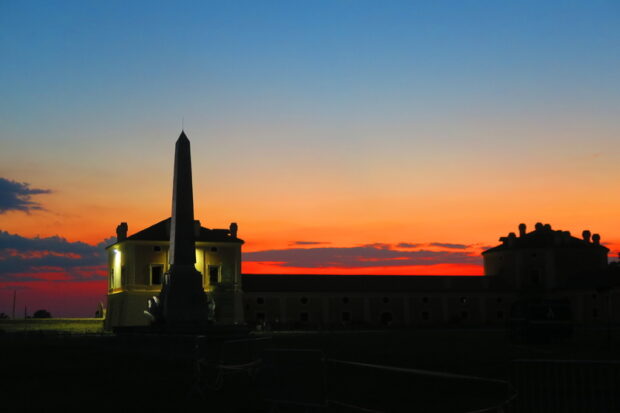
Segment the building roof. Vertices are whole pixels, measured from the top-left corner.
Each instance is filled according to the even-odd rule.
[[[129,235],[126,240],[154,241],[170,241],[170,224],[171,218],[167,218],[130,236]],[[242,239],[235,237],[233,237],[229,229],[209,229],[201,226],[199,234],[195,239],[196,242],[227,242],[244,243]]]
[[[337,275],[315,274],[242,274],[243,291],[247,292],[375,292],[379,294],[383,292],[456,292],[460,293],[488,291],[512,291],[502,278],[496,277],[474,276],[414,276],[392,275]]]
[[[522,233],[518,236],[512,233],[505,237],[501,237],[502,244],[484,251],[482,254],[493,252],[515,249],[555,247],[556,248],[565,248],[570,247],[598,249],[609,251],[607,248],[599,244],[600,237],[596,234],[592,237],[593,241],[590,241],[590,235],[589,231],[584,231],[584,238],[577,238],[571,235],[569,231],[553,230],[549,224],[544,225],[540,223],[537,223],[534,230],[528,233],[525,232],[525,225],[521,224]]]

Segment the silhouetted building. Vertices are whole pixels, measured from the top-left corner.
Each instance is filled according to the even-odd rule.
[[[620,288],[620,274],[607,264],[608,249],[600,244],[600,237],[585,231],[582,239],[571,237],[569,232],[553,230],[549,225],[536,224],[534,231],[527,234],[525,224],[520,224],[518,237],[513,233],[501,238],[502,244],[483,252],[485,276],[417,276],[351,275],[243,274],[245,312],[247,323],[276,328],[305,328],[336,327],[347,328],[393,326],[503,326],[518,317],[541,317],[548,321],[559,320],[590,324],[620,321],[620,306],[615,306]],[[520,315],[526,310],[533,314]]]
[[[513,231],[508,236],[500,238],[502,244],[483,252],[485,275],[502,278],[513,287],[519,289],[554,289],[563,287],[566,281],[581,276],[588,276],[606,269],[608,265],[608,255],[609,249],[600,244],[600,238],[598,234],[591,235],[590,231],[583,231],[581,239],[571,236],[570,231],[553,230],[549,224],[536,223],[534,231],[527,233],[525,224],[520,224],[518,237]]]

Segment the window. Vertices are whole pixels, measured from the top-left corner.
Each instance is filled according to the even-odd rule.
[[[212,252],[216,252],[218,251],[217,247],[211,247],[210,250]]]
[[[115,287],[115,282],[114,277],[115,273],[114,268],[110,268],[109,281],[109,287],[110,289],[114,289]]]
[[[499,320],[503,320],[504,318],[504,312],[502,311],[498,311],[497,314],[497,319]]]
[[[154,246],[153,249],[154,252],[161,252],[161,246]]]
[[[163,265],[159,264],[152,264],[150,268],[150,284],[153,285],[161,285],[163,280]]]
[[[218,266],[209,266],[208,269],[209,277],[209,281],[210,285],[215,285],[219,283],[220,281],[220,267]]]
[[[301,297],[300,302],[303,304],[307,304],[308,302],[308,298],[304,296],[305,297]]]
[[[429,302],[429,298],[427,297],[423,297],[422,300],[423,303],[426,304]]]
[[[463,320],[467,320],[469,317],[469,315],[467,311],[462,311],[461,314],[461,319]]]
[[[466,303],[467,305],[468,299],[468,298],[464,296],[460,297],[460,300],[461,304],[465,305]]]
[[[342,312],[341,316],[341,320],[344,322],[350,322],[351,320],[351,313],[349,312]]]
[[[344,304],[348,304],[349,302],[349,297],[345,297],[347,296],[343,297],[342,298],[342,303]]]
[[[381,322],[382,324],[387,326],[392,324],[393,318],[393,316],[391,312],[383,312],[381,316]]]
[[[256,319],[257,323],[261,323],[265,321],[265,313],[261,312],[257,312],[256,315]]]
[[[117,285],[117,287],[119,287],[123,285],[126,281],[126,269],[125,265],[122,265],[121,268],[121,274],[120,285]]]
[[[502,297],[499,297],[496,299],[497,303],[502,303],[503,301]]]
[[[424,321],[428,321],[430,319],[430,315],[429,312],[425,311],[421,313],[422,318]]]
[[[258,297],[256,300],[257,304],[260,305],[264,304],[264,300],[263,297]]]
[[[383,296],[382,301],[384,304],[388,304],[389,302],[389,297],[384,297]]]
[[[309,314],[307,312],[304,312],[300,313],[300,321],[303,322],[308,322],[309,320]]]
[[[598,318],[598,309],[593,309],[592,312],[592,317],[594,318]]]

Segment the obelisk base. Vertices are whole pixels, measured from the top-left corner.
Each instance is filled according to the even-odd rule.
[[[160,295],[160,300],[162,307],[162,314],[163,322],[169,326],[175,325],[176,326],[205,325],[209,323],[213,311],[210,305],[209,299],[203,289],[202,282],[202,274],[195,269],[194,265],[172,265],[165,278],[165,284]]]

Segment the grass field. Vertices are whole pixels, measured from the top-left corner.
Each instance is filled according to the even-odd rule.
[[[0,330],[7,333],[40,331],[66,333],[71,334],[92,334],[103,333],[103,318],[51,318],[49,319],[1,320],[0,321]]]

